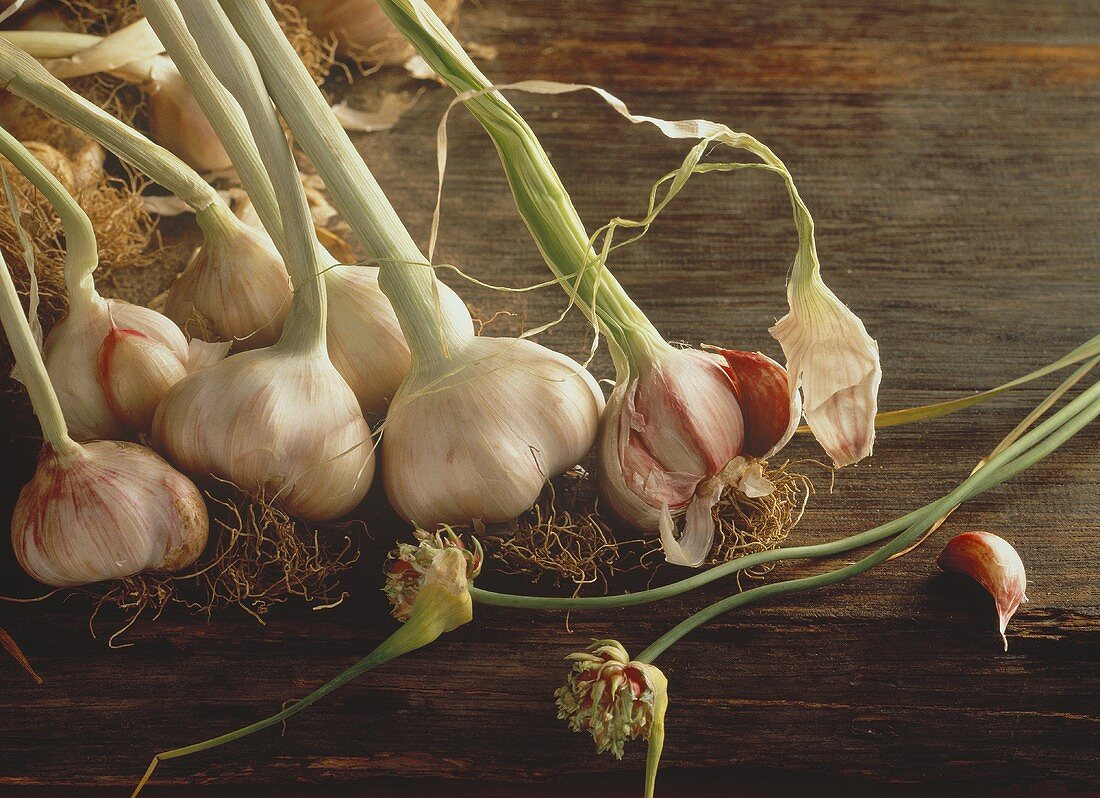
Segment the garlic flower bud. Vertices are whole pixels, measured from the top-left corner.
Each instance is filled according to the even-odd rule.
[[[868,335],[862,321],[815,274],[806,280],[792,280],[788,288],[790,312],[769,330],[781,345],[786,357],[791,392],[801,389],[806,420],[815,437],[839,467],[857,462],[871,454],[875,436],[875,420],[881,371],[877,342]]]
[[[651,739],[651,735],[662,736],[664,714],[667,707],[667,679],[657,666],[647,663],[632,661],[623,646],[615,640],[596,640],[583,652],[575,653],[566,658],[574,663],[565,685],[555,692],[558,718],[566,720],[571,731],[590,733],[596,743],[598,753],[609,751],[618,759],[622,759],[625,743],[636,738]]]
[[[228,480],[246,492],[276,504],[301,520],[326,521],[342,516],[359,504],[371,484],[374,468],[373,440],[353,393],[322,351],[280,345],[236,354],[187,377],[176,384],[163,399],[153,420],[152,435],[155,446],[183,471],[198,478],[212,476]]]
[[[714,350],[721,354],[659,345],[649,357],[636,362],[636,377],[616,386],[601,424],[596,467],[601,496],[616,514],[642,531],[661,533],[668,562],[694,567],[703,563],[713,541],[714,527],[711,511],[727,485],[741,485],[748,463],[738,455],[769,456],[789,440],[797,420],[797,405],[792,405],[782,367],[762,355],[726,350]],[[673,536],[674,516],[685,515],[684,531],[678,540]]]
[[[327,343],[331,360],[359,400],[362,411],[369,418],[383,415],[410,369],[411,356],[397,318],[389,301],[378,286],[378,267],[356,266],[336,266],[324,272],[329,304]],[[448,317],[455,328],[472,336],[473,327],[469,312],[461,299],[452,289],[438,282],[440,312]]]
[[[526,339],[473,337],[458,341],[449,356],[431,364],[431,368],[411,372],[392,403],[384,426],[383,477],[389,502],[403,518],[428,529],[440,523],[503,522],[517,517],[534,503],[547,480],[577,463],[591,449],[604,401],[597,383],[579,363]]]
[[[204,549],[208,532],[208,515],[201,495],[194,485],[154,452],[136,444],[113,441],[93,441],[80,446],[75,455],[60,456],[48,445],[44,445],[34,477],[21,491],[12,520],[13,547],[19,563],[29,575],[50,586],[63,587],[127,577],[146,570],[176,571],[193,563]]]
[[[77,440],[105,439],[129,436],[133,428],[130,418],[120,416],[113,410],[100,379],[100,350],[112,329],[129,330],[142,336],[150,346],[135,349],[126,347],[130,367],[149,374],[160,372],[163,380],[178,374],[190,355],[187,340],[173,321],[154,310],[122,301],[93,296],[90,300],[73,303],[67,316],[56,324],[46,337],[43,346],[43,356],[47,371],[54,386],[72,437]],[[150,356],[157,363],[135,364],[132,357]],[[128,413],[142,414],[127,401]]]
[[[1021,604],[1028,601],[1025,593],[1027,580],[1024,565],[1019,555],[1012,545],[999,536],[983,531],[971,531],[955,536],[945,547],[936,561],[943,570],[966,574],[979,583],[994,599],[998,615],[1000,634],[1004,643],[1004,650],[1008,651],[1008,642],[1005,633],[1008,623]]]
[[[224,205],[216,204],[196,213],[196,219],[204,233],[204,242],[169,289],[164,312],[193,337],[234,341],[239,348],[249,349],[270,346],[278,339],[290,306],[291,284],[284,263],[267,234],[240,221]]]
[[[403,622],[408,620],[424,582],[426,575],[437,558],[445,549],[458,549],[467,561],[466,577],[469,581],[475,579],[480,573],[484,557],[483,549],[477,538],[472,536],[473,550],[468,550],[461,538],[449,526],[433,534],[420,530],[414,531],[419,544],[400,543],[388,556],[384,567],[386,582],[383,589],[390,604],[393,617]]]

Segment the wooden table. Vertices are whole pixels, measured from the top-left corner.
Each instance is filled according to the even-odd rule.
[[[882,348],[884,409],[931,402],[990,387],[1051,360],[1095,334],[1100,304],[1100,4],[1088,1],[907,3],[588,2],[483,0],[464,9],[462,38],[499,49],[485,71],[499,81],[531,77],[601,84],[642,113],[721,120],[768,143],[788,163],[816,220],[825,279],[862,317]],[[1096,785],[1100,771],[1100,554],[1100,428],[1095,425],[1024,476],[963,507],[929,545],[850,583],[753,607],[699,630],[662,658],[672,695],[665,759],[664,794],[801,794],[812,781],[827,795],[946,794],[1056,795]],[[427,650],[359,680],[293,720],[283,736],[269,731],[213,753],[162,765],[155,784],[147,795],[559,795],[591,790],[607,795],[637,795],[644,752],[637,744],[619,764],[555,720],[552,693],[567,669],[561,658],[594,637],[613,636],[637,651],[678,620],[733,588],[720,585],[648,609],[572,616],[479,609],[475,621]],[[0,794],[71,795],[91,786],[115,796],[134,783],[153,752],[242,725],[311,690],[362,655],[389,631],[376,563],[396,529],[378,521],[368,559],[344,582],[352,596],[335,610],[278,607],[265,627],[234,611],[208,621],[177,610],[135,627],[117,652],[88,635],[86,600],[0,606],[0,618],[48,681],[38,688],[0,658]],[[613,259],[621,280],[669,338],[778,352],[765,328],[784,312],[783,279],[795,243],[785,195],[772,176],[701,176],[644,239]],[[792,541],[824,540],[873,526],[945,494],[1042,397],[1049,381],[940,422],[882,432],[873,459],[838,474],[834,492],[819,491]],[[540,134],[590,229],[615,214],[638,214],[650,183],[677,163],[684,148],[620,121],[592,96],[514,99]],[[516,285],[538,281],[544,273],[480,128],[456,112],[439,260],[454,262],[483,279]],[[394,131],[362,137],[361,149],[417,238],[426,241],[435,180],[434,127],[451,94],[432,86]],[[1000,651],[991,604],[977,587],[938,574],[933,559],[949,535],[970,528],[992,529],[1015,543],[1028,566],[1030,600],[1011,625],[1009,653]],[[548,290],[513,298],[462,288],[480,309],[519,309],[530,324],[553,317],[563,297]],[[587,339],[578,321],[543,336],[544,343],[579,356]],[[4,548],[4,593],[31,595]],[[799,440],[790,455],[816,456],[812,441]],[[788,565],[776,577],[810,573],[815,567]],[[484,581],[524,590],[522,581]]]

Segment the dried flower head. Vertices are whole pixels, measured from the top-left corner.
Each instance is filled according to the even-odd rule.
[[[651,664],[632,661],[623,646],[615,640],[596,640],[585,651],[568,655],[573,665],[565,685],[555,692],[559,719],[565,719],[572,731],[588,731],[596,742],[598,754],[610,750],[617,759],[622,757],[625,742],[641,737],[648,740],[655,727],[663,722],[664,709],[667,702],[667,681],[661,671]]]
[[[414,532],[418,543],[399,543],[396,549],[390,552],[384,567],[386,580],[383,590],[392,608],[392,616],[403,622],[408,620],[427,573],[438,554],[446,549],[453,548],[461,551],[467,562],[467,580],[473,580],[480,573],[484,557],[480,542],[471,535],[472,549],[468,548],[459,535],[450,526],[444,525],[433,534],[419,529]]]

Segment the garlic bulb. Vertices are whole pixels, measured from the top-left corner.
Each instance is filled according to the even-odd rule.
[[[1001,537],[985,531],[971,531],[955,536],[945,547],[937,559],[938,564],[943,570],[966,574],[979,583],[994,599],[998,615],[999,632],[1004,643],[1004,650],[1008,651],[1008,642],[1005,633],[1008,623],[1021,604],[1028,601],[1025,593],[1027,580],[1024,565],[1015,548]]]
[[[176,466],[200,479],[211,475],[224,479],[304,520],[323,521],[341,517],[360,503],[371,483],[374,469],[373,440],[353,393],[323,353],[279,345],[234,355],[177,382],[158,407],[152,427],[153,444]]]
[[[324,274],[329,301],[327,336],[328,349],[333,363],[359,400],[364,416],[382,416],[410,369],[411,356],[392,306],[378,286],[378,267],[340,266],[328,269]],[[450,319],[456,328],[473,335],[473,327],[469,312],[459,296],[443,283],[439,283],[439,311]]]
[[[195,562],[207,541],[208,519],[202,496],[193,484],[150,449],[129,442],[95,441],[84,444],[73,459],[58,454],[48,445],[44,446],[36,473],[20,493],[12,520],[13,545],[18,561],[28,574],[49,586],[64,587],[126,577],[148,570],[176,571]]]
[[[574,360],[525,339],[470,337],[450,353],[450,358],[423,371],[414,368],[391,405],[383,431],[383,478],[388,499],[402,517],[428,529],[439,523],[467,523],[476,518],[488,523],[508,521],[530,508],[549,479],[577,463],[591,448],[604,402],[598,386],[590,374]]]
[[[297,8],[313,33],[319,36],[335,35],[342,54],[373,59],[386,64],[399,64],[412,54],[411,47],[393,26],[374,0],[291,0],[290,4]],[[449,24],[455,20],[462,0],[429,0],[429,5]]]
[[[145,352],[158,362],[135,367],[140,371],[148,369],[178,375],[187,362],[189,349],[186,339],[174,322],[156,311],[119,300],[104,299],[96,295],[90,301],[71,304],[69,315],[57,323],[45,338],[43,352],[46,368],[54,385],[72,436],[78,440],[126,437],[132,432],[130,420],[115,414],[101,384],[99,367],[100,350],[112,328],[134,331],[150,341],[150,348],[129,351],[129,359]],[[174,359],[175,365],[165,365]]]
[[[798,418],[782,368],[763,356],[718,349],[721,355],[690,349],[677,349],[662,343],[653,347],[650,357],[636,359],[636,377],[615,387],[602,421],[597,449],[596,472],[602,498],[616,514],[644,532],[660,532],[669,562],[698,567],[708,554],[714,533],[711,511],[727,485],[741,484],[748,464],[740,455],[766,456],[781,447],[791,435]],[[673,535],[673,517],[685,514],[684,534],[677,540]]]
[[[237,219],[223,203],[215,203],[195,214],[204,235],[203,243],[168,291],[165,313],[191,335],[206,340],[232,340],[239,348],[248,349],[270,346],[279,338],[290,305],[291,285],[284,263],[267,234]]]

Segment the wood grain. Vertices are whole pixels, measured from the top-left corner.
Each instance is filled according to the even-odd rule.
[[[790,165],[817,224],[827,282],[863,317],[884,355],[883,408],[931,402],[997,384],[1049,361],[1095,334],[1100,304],[1100,5],[1058,0],[1035,6],[990,2],[863,3],[615,2],[484,0],[466,5],[461,36],[499,49],[485,71],[499,81],[530,77],[597,83],[622,96],[638,113],[722,120],[765,141]],[[666,757],[670,787],[728,795],[728,784],[796,786],[812,774],[846,794],[883,794],[871,782],[982,792],[993,783],[1046,795],[1094,788],[1100,771],[1100,473],[1095,425],[1020,479],[966,505],[928,547],[844,585],[755,607],[701,629],[661,659],[672,689]],[[271,786],[413,790],[420,796],[460,794],[449,783],[548,783],[545,795],[565,794],[591,776],[611,794],[633,794],[644,754],[636,745],[619,764],[554,719],[552,692],[566,673],[561,658],[596,636],[616,636],[634,651],[732,586],[718,586],[647,609],[564,617],[481,609],[473,623],[424,652],[359,680],[291,721],[284,736],[266,732],[227,749],[161,766],[157,783],[251,790]],[[276,608],[265,628],[233,612],[208,621],[178,612],[136,626],[118,652],[88,635],[86,600],[0,606],[0,619],[47,681],[35,688],[15,666],[0,660],[0,792],[33,786],[122,788],[133,784],[153,752],[244,724],[305,693],[361,656],[391,629],[378,592],[377,557],[398,529],[373,509],[371,554],[345,583],[352,596],[334,611]],[[779,352],[765,330],[784,311],[783,278],[794,248],[782,187],[763,174],[700,177],[647,237],[614,260],[620,279],[669,338]],[[950,420],[882,432],[874,459],[839,474],[834,492],[820,491],[794,539],[820,541],[878,524],[946,493],[1045,393],[1037,385]],[[542,138],[590,229],[615,214],[638,214],[651,182],[677,163],[684,149],[620,122],[592,97],[515,98]],[[543,279],[543,270],[480,128],[455,113],[439,256],[490,282],[523,285]],[[451,96],[431,87],[394,131],[362,137],[362,151],[415,236],[425,242],[435,188],[434,127]],[[1010,626],[1010,651],[1001,653],[992,606],[976,586],[936,572],[933,559],[947,533],[988,528],[1014,542],[1028,566],[1030,600]],[[514,309],[529,326],[554,316],[563,299],[549,290],[507,298],[447,279],[481,310]],[[574,355],[585,351],[585,329],[575,320],[542,337],[544,342]],[[6,594],[33,594],[5,549],[0,580]],[[14,452],[4,467],[26,478],[30,461]],[[531,590],[521,580],[489,576],[484,584]],[[818,455],[811,441],[797,441],[791,457]],[[789,565],[776,575],[809,574],[815,567]],[[529,788],[504,786],[484,794],[516,794]]]

